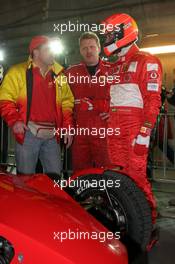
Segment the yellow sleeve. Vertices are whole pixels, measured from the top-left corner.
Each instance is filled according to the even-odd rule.
[[[11,128],[16,121],[20,120],[20,118],[16,103],[17,101],[18,96],[19,92],[18,78],[17,71],[16,69],[12,67],[8,72],[5,77],[0,87],[0,113],[2,117]]]
[[[18,73],[18,71],[14,68],[16,67],[12,67],[7,73],[0,87],[0,101],[4,100],[7,101],[11,101],[16,103],[19,93]]]
[[[73,124],[73,117],[72,119],[73,113],[74,101],[74,97],[71,90],[69,85],[64,75],[62,75],[65,81],[62,82],[61,93],[61,101],[63,116],[63,127],[68,127],[69,125],[72,126]]]

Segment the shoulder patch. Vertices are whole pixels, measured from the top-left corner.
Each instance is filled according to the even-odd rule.
[[[147,63],[147,71],[158,71],[158,63]]]

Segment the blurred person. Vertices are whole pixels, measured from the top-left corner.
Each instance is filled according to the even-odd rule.
[[[8,127],[6,123],[0,118],[0,128],[1,134],[0,138],[1,152],[0,161],[1,163],[5,163],[6,164],[8,156]],[[2,82],[4,77],[5,71],[4,67],[1,63],[0,66],[0,86]],[[6,166],[2,166],[6,168],[8,166],[4,165]]]
[[[59,137],[54,135],[54,129],[58,129],[62,127],[67,128],[72,125],[72,111],[74,99],[68,83],[63,83],[60,90],[57,80],[63,75],[63,70],[62,66],[55,62],[50,49],[50,39],[45,36],[36,36],[31,40],[29,48],[30,56],[28,61],[23,63],[18,64],[11,67],[5,76],[0,89],[0,112],[2,117],[7,123],[12,130],[16,140],[15,151],[17,170],[18,174],[34,174],[35,172],[38,159],[41,161],[44,172],[45,173],[54,177],[60,174],[61,168],[61,158],[59,141]],[[67,133],[64,137],[64,143],[69,147],[72,141],[72,137]]]
[[[167,94],[167,99],[168,103],[169,103],[174,106],[175,106],[175,88],[171,89]]]
[[[162,89],[161,97],[162,105],[160,113],[161,113],[160,117],[158,119],[158,124],[159,124],[157,133],[158,141],[158,145],[160,149],[163,153],[169,160],[173,165],[174,163],[174,152],[173,147],[169,144],[169,140],[172,140],[173,138],[173,130],[171,122],[171,116],[168,115],[169,107],[168,108],[168,103],[173,103],[173,90],[168,91],[167,92],[166,87],[163,86]]]

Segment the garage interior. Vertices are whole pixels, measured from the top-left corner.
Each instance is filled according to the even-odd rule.
[[[116,13],[126,13],[132,16],[136,20],[140,30],[140,34],[138,43],[140,48],[146,48],[170,45],[175,45],[175,1],[165,0],[125,0],[121,1],[107,0],[100,1],[88,0],[90,1],[72,0],[59,1],[53,0],[18,0],[14,1],[8,0],[1,0],[0,19],[0,63],[3,67],[5,72],[13,65],[25,61],[28,57],[28,45],[33,36],[42,35],[59,38],[64,48],[61,54],[57,55],[57,59],[65,68],[72,64],[78,63],[81,59],[79,52],[78,41],[81,32],[65,32],[61,33],[54,29],[56,25],[63,23],[82,23],[90,25],[95,23],[98,24],[106,17]],[[160,239],[156,246],[145,256],[141,256],[142,260],[136,260],[136,263],[146,264],[173,264],[175,257],[175,154],[175,101],[173,105],[166,102],[167,111],[160,114],[163,121],[160,129],[160,122],[157,127],[157,132],[155,138],[155,143],[152,148],[151,167],[150,179],[152,183],[154,193],[157,201],[159,214],[157,222],[160,228]],[[0,164],[8,164],[7,169],[9,173],[15,173],[14,144],[14,140],[10,130],[8,130],[6,125],[1,118],[0,157]],[[171,53],[157,54],[163,66],[163,86],[167,92],[175,88],[175,51]],[[159,133],[163,128],[163,141],[161,141]],[[64,169],[68,171],[67,163]]]

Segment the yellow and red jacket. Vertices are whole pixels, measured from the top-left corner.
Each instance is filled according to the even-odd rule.
[[[32,65],[32,60],[29,59],[28,61],[23,63],[12,66],[7,73],[1,85],[0,90],[0,113],[3,119],[5,120],[9,127],[11,127],[18,121],[22,121],[27,125],[27,107],[28,107],[27,103],[28,99],[27,92],[27,82],[26,73],[28,69],[31,69]],[[70,88],[63,73],[63,67],[55,62],[51,68],[54,75],[55,80],[56,96],[56,112],[57,110],[56,123],[57,129],[63,128],[67,128],[72,125],[72,115],[74,103],[74,98]],[[24,140],[24,134],[15,134],[15,137],[18,142],[22,144]]]

